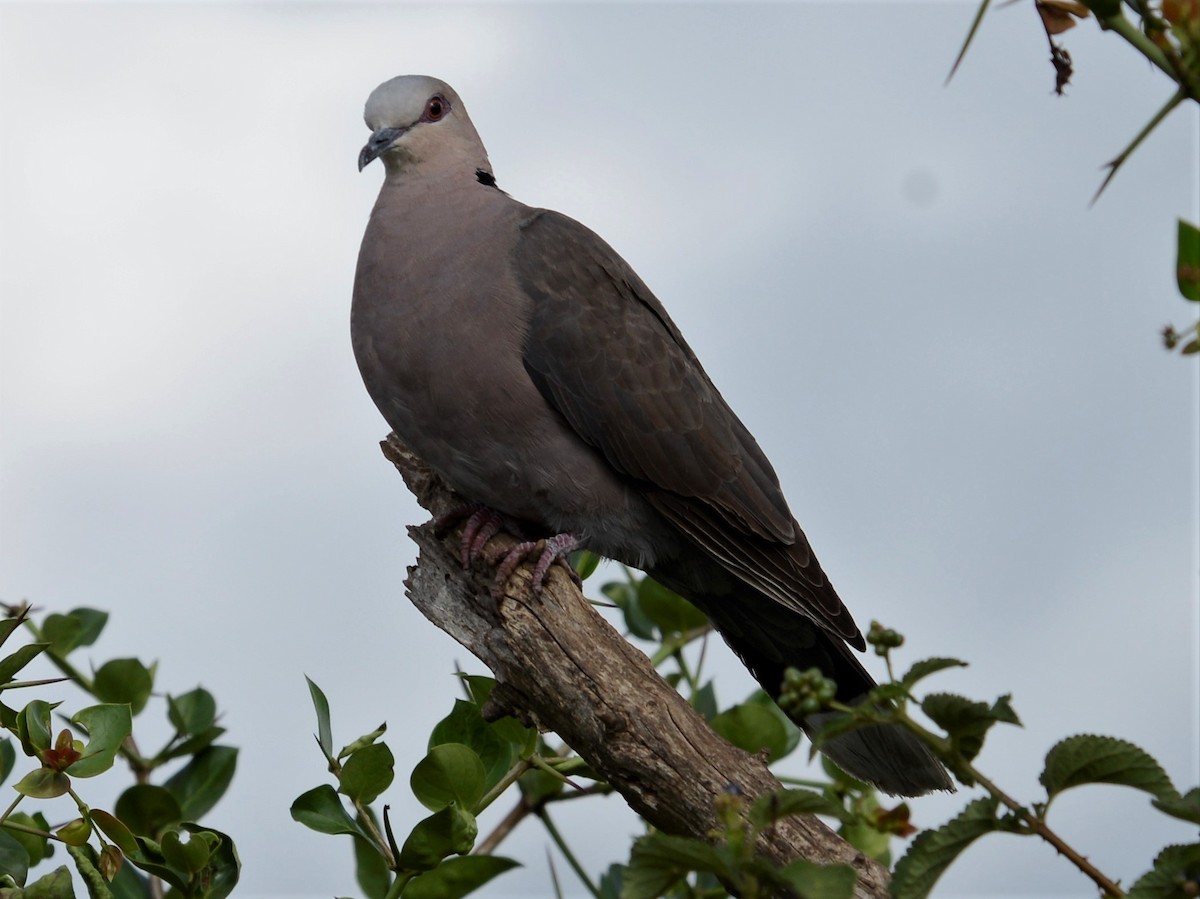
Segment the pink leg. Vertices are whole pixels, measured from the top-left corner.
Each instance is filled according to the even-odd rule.
[[[511,575],[522,562],[536,558],[532,575],[531,589],[536,596],[542,591],[546,575],[553,564],[560,563],[577,585],[582,582],[565,557],[579,545],[579,539],[573,535],[565,533],[542,540],[519,543],[506,552],[499,561],[492,589],[493,596],[499,599]]]

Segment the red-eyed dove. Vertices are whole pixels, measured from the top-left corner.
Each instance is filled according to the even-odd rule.
[[[359,156],[359,168],[380,157],[386,176],[361,245],[351,314],[353,346],[366,387],[384,417],[403,441],[467,501],[517,523],[527,535],[547,538],[553,553],[578,546],[642,569],[701,608],[767,692],[777,697],[786,667],[817,668],[837,682],[839,699],[853,703],[875,684],[849,648],[865,649],[863,637],[817,561],[782,494],[776,474],[754,439],[723,399],[657,298],[618,254],[585,226],[556,212],[525,206],[498,188],[485,149],[459,97],[448,85],[429,76],[400,76],[384,83],[369,96],[364,117],[373,134]],[[873,726],[837,737],[824,752],[847,772],[898,796],[952,788],[946,773],[919,742],[898,728]]]

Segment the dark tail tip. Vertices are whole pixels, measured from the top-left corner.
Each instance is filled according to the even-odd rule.
[[[913,797],[936,791],[955,791],[955,787],[946,769],[934,757],[928,748],[911,733],[896,725],[868,725],[837,736],[821,747],[821,751],[839,767],[855,778],[868,782],[882,791],[895,796]],[[818,715],[807,718],[804,729],[812,735],[831,715]]]

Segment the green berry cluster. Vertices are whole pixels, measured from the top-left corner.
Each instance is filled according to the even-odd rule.
[[[836,685],[834,681],[824,677],[820,669],[814,667],[802,672],[794,668],[787,668],[777,704],[788,714],[797,717],[805,717],[826,708],[836,698]]]
[[[904,636],[896,631],[885,627],[877,621],[873,620],[866,637],[867,642],[874,647],[876,654],[880,656],[887,656],[890,650],[898,648],[904,644]]]

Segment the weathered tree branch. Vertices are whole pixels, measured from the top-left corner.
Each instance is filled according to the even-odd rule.
[[[668,833],[705,838],[718,826],[713,800],[732,785],[750,798],[781,787],[762,759],[737,749],[715,734],[685,700],[658,675],[646,657],[599,616],[564,572],[553,566],[540,597],[530,593],[528,565],[517,569],[498,604],[489,592],[494,573],[481,565],[464,573],[458,560],[458,532],[439,539],[428,524],[409,529],[421,552],[406,581],[407,596],[422,613],[485,663],[497,679],[488,714],[510,714],[559,735],[624,797],[632,809],[656,827]],[[781,864],[800,857],[814,862],[850,864],[858,871],[857,897],[887,897],[888,871],[841,839],[812,815],[784,818],[759,838],[761,855]],[[420,503],[436,517],[462,502],[392,434],[381,446]],[[503,547],[515,541],[500,533],[489,546]]]

